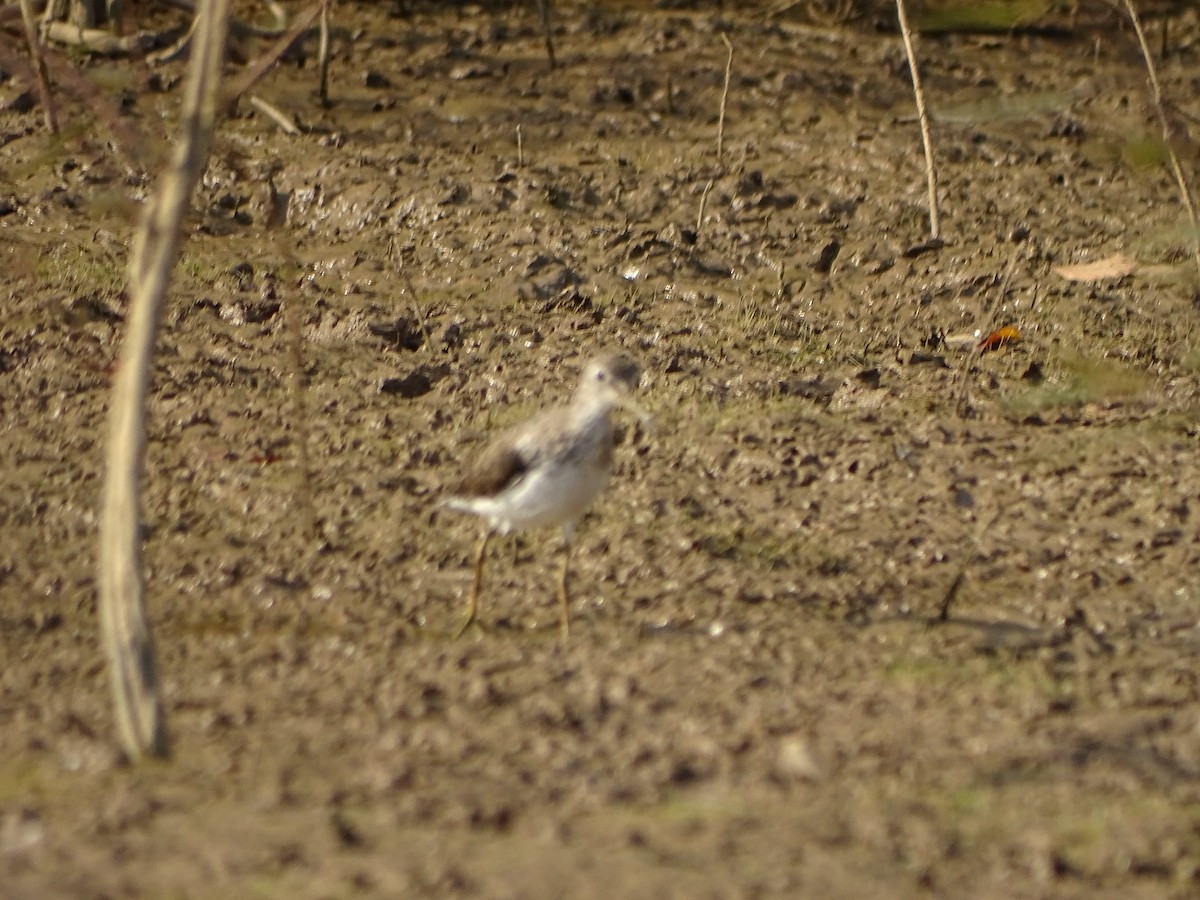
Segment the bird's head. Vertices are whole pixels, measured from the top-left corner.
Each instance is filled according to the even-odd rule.
[[[610,407],[627,409],[648,425],[652,417],[631,397],[641,381],[642,371],[640,366],[635,360],[623,354],[612,354],[592,359],[584,369],[580,379],[578,396],[580,401],[590,405],[598,402]]]

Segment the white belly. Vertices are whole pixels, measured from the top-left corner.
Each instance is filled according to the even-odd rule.
[[[608,469],[586,465],[560,467],[550,466],[540,467],[528,473],[510,488],[495,497],[471,499],[462,505],[469,503],[471,510],[490,519],[501,532],[553,526],[568,526],[577,521],[607,484],[609,477]]]

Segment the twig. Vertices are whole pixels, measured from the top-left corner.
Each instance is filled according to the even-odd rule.
[[[698,237],[700,233],[705,213],[708,195],[714,185],[714,180],[710,179],[704,187],[700,200],[695,230]]]
[[[42,15],[42,28],[47,27],[50,22],[60,19],[66,15],[67,8],[66,7],[67,0],[50,0],[45,5]]]
[[[195,33],[198,20],[193,16],[191,24],[179,39],[169,46],[158,52],[147,55],[147,64],[155,66],[181,58],[189,45]]]
[[[41,52],[41,44],[38,34],[38,29],[30,0],[20,0],[20,6],[31,57],[36,74],[37,87],[47,129],[52,134],[58,134],[57,113],[49,82],[45,61]]]
[[[433,353],[433,339],[426,318],[419,305],[416,299],[411,304],[411,308],[422,332],[424,340],[424,346],[427,354]],[[414,295],[414,299],[417,296],[412,285],[411,279],[409,279],[409,289]]]
[[[276,23],[276,27],[280,32],[287,26],[287,13],[285,8],[275,0],[264,0],[265,4],[275,19]]]
[[[268,73],[278,60],[288,49],[309,28],[319,15],[328,0],[320,0],[298,17],[289,31],[277,40],[275,44],[252,66],[243,75],[225,94],[221,103],[221,111],[225,112],[234,107],[243,95],[247,93]]]
[[[996,323],[995,315],[1002,303],[1018,261],[1019,249],[1015,245],[1002,279],[999,289],[982,318],[984,325],[983,334],[987,335],[994,331]],[[956,401],[956,413],[961,417],[965,417],[969,408],[969,378],[975,363],[983,353],[982,344],[977,341],[964,364],[958,387],[958,397]]]
[[[108,128],[118,147],[134,165],[144,166],[148,155],[144,137],[134,129],[120,112],[112,98],[82,73],[79,68],[69,63],[50,46],[42,46],[42,56],[59,89],[82,101],[91,112],[94,119]],[[25,56],[14,51],[8,42],[0,41],[0,64],[6,71],[20,74],[22,78],[32,84],[38,79]],[[12,169],[3,174],[10,179],[13,174]]]
[[[181,224],[193,191],[206,164],[214,128],[227,25],[229,0],[211,0],[203,6],[183,102],[181,135],[155,196],[146,206],[134,243],[130,264],[130,302],[125,335],[114,380],[109,420],[109,437],[101,515],[98,578],[100,621],[112,679],[119,737],[128,756],[136,760],[144,754],[167,756],[168,740],[150,626],[145,611],[139,516],[145,449],[145,416],[157,327],[179,246]]]
[[[325,107],[329,106],[328,80],[330,56],[330,45],[329,8],[330,0],[324,0],[321,7],[319,27],[319,48],[318,52],[319,80],[318,93],[321,104]]]
[[[266,27],[247,22],[234,18],[229,18],[228,29],[230,33],[240,37],[253,37],[270,39],[279,37],[287,31],[287,18],[286,11],[277,3],[268,3],[268,8],[274,17],[277,24],[273,27]],[[196,12],[196,4],[190,0],[159,0],[163,4],[184,11],[194,16]]]
[[[305,363],[304,327],[299,278],[289,277],[287,282],[294,287],[282,304],[283,321],[288,347],[288,361],[293,427],[296,437],[297,457],[295,474],[297,479],[294,501],[302,535],[315,542],[319,542],[322,536],[314,497],[311,458],[311,422],[309,384]],[[278,194],[273,182],[269,184],[275,213],[266,226],[276,231],[276,250],[287,271],[295,271],[297,267],[295,247],[284,228],[290,196]]]
[[[717,158],[719,163],[723,153],[724,128],[733,56],[733,46],[726,34],[722,32],[720,36],[728,51],[727,62],[724,75],[724,82],[719,109],[717,141]]]
[[[433,339],[425,316],[421,309],[421,303],[419,294],[409,272],[405,269],[401,252],[394,235],[389,240],[387,256],[392,262],[398,277],[402,279],[408,291],[412,297],[410,307],[422,332],[424,342],[423,346],[427,352],[432,352]]]
[[[106,55],[134,55],[144,53],[162,39],[158,33],[142,32],[120,37],[102,29],[90,29],[64,22],[56,21],[47,24],[43,32],[48,39],[69,46],[78,46],[90,52]]]
[[[516,130],[517,158],[517,163],[519,168],[524,167],[523,140],[522,125],[517,123]]]
[[[951,609],[966,579],[969,566],[973,560],[968,556],[960,566],[942,598],[937,615],[930,620],[930,624],[948,623],[951,619]],[[1000,508],[995,511],[992,516],[978,523],[970,536],[972,549],[976,556],[983,556],[981,545],[982,538],[996,524],[1004,510]]]
[[[900,27],[910,69],[925,157],[930,218],[931,237],[936,240],[940,238],[940,217],[937,196],[937,187],[932,142],[924,96],[921,84],[910,30],[907,18],[904,0],[896,0]]]
[[[550,8],[551,0],[537,0],[547,54],[548,54],[549,66],[552,70],[556,68],[557,63],[553,40]]]
[[[967,564],[963,564],[959,569],[944,595],[935,621],[942,623],[949,621],[951,607],[965,580]]]
[[[1190,221],[1194,257],[1198,276],[1200,276],[1200,227],[1193,198],[1177,155],[1172,144],[1170,128],[1166,114],[1160,85],[1144,31],[1132,0],[1125,0],[1125,5],[1136,33],[1147,70],[1153,94],[1154,105],[1175,180]]]
[[[256,95],[252,95],[247,99],[250,105],[261,112],[274,122],[286,133],[293,136],[301,135],[301,130],[289,116],[281,110]]]

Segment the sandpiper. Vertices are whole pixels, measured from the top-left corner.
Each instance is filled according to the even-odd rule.
[[[560,526],[565,544],[558,588],[561,633],[564,641],[569,633],[569,604],[567,584],[571,545],[578,520],[608,482],[612,466],[614,437],[611,413],[617,408],[629,409],[645,422],[650,418],[630,397],[640,380],[641,370],[637,363],[625,355],[615,354],[592,359],[585,367],[571,403],[544,411],[493,440],[440,505],[447,508],[474,513],[486,519],[487,526],[477,550],[467,618],[456,633],[460,634],[477,619],[486,551],[491,538],[518,530],[552,526]]]

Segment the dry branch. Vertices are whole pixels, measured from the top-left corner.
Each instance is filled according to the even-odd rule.
[[[268,3],[268,8],[275,20],[275,26],[262,26],[247,22],[231,17],[228,22],[228,31],[238,37],[277,38],[286,33],[287,29],[287,17],[286,10],[278,4]],[[196,4],[188,0],[159,0],[164,4],[188,13],[194,16],[196,12]]]
[[[249,104],[276,124],[288,135],[297,136],[301,134],[301,130],[290,116],[269,102],[252,94],[248,99]]]
[[[551,0],[537,0],[539,8],[540,17],[550,68],[552,69],[556,68],[556,57],[553,39],[550,6]]]
[[[139,55],[145,53],[164,39],[159,33],[141,32],[126,36],[115,35],[104,29],[86,28],[65,22],[49,22],[44,29],[47,38],[61,44],[80,47],[90,52],[108,55]]]
[[[715,183],[713,179],[710,179],[703,188],[699,204],[695,231],[698,236],[701,231],[705,216],[706,207],[709,194]]]
[[[328,77],[331,47],[329,17],[329,0],[321,5],[319,28],[319,39],[318,62],[319,79],[318,92],[320,101],[323,106],[329,106]]]
[[[194,17],[192,23],[184,33],[168,46],[161,50],[147,55],[146,60],[149,65],[156,66],[182,58],[186,50],[190,45],[196,29],[197,21]]]
[[[51,134],[58,134],[57,114],[49,82],[45,61],[41,51],[41,44],[38,34],[38,28],[34,16],[34,10],[29,0],[20,0],[20,7],[30,51],[31,58],[36,75],[36,81],[47,129]]]
[[[224,95],[221,105],[223,112],[228,111],[270,71],[279,59],[308,29],[322,12],[329,0],[320,0],[297,18],[291,28],[252,66],[239,79]]]
[[[1173,174],[1190,222],[1194,257],[1198,276],[1200,276],[1200,233],[1195,204],[1187,181],[1172,143],[1170,126],[1166,114],[1160,85],[1144,31],[1132,0],[1125,0],[1125,4],[1136,34],[1146,67],[1153,94],[1154,105]]]
[[[144,589],[139,532],[140,488],[145,446],[145,412],[157,327],[178,250],[182,220],[206,163],[214,129],[228,18],[228,0],[211,0],[202,7],[183,103],[181,136],[154,198],[147,205],[134,243],[130,266],[130,303],[125,336],[114,381],[110,415],[106,475],[101,516],[98,573],[101,626],[112,678],[119,736],[129,758],[136,759],[147,753],[164,757],[168,751],[165,717],[157,681],[152,637],[144,606]]]
[[[923,91],[921,85],[912,37],[907,18],[904,0],[896,0],[899,23],[909,65],[917,110],[925,157],[930,220],[931,237],[935,240],[940,240],[940,216],[937,197],[936,175],[931,136]]]
[[[728,53],[724,76],[724,83],[719,108],[717,143],[717,158],[719,163],[723,153],[724,128],[733,57],[733,46],[727,35],[723,31],[720,36],[727,49]]]
[[[1002,307],[1019,258],[1019,247],[1014,246],[997,292],[993,296],[984,311],[980,321],[984,324],[981,334],[989,334],[996,330],[997,324],[996,316]],[[956,414],[964,418],[970,414],[970,376],[983,351],[984,343],[976,342],[963,366],[957,390]]]
[[[89,110],[92,120],[107,129],[117,146],[134,167],[145,168],[153,155],[154,146],[148,145],[144,135],[134,128],[122,113],[113,97],[51,47],[42,45],[42,55],[48,70],[60,92],[65,92],[81,102]],[[37,81],[37,74],[24,56],[12,50],[8,42],[0,41],[0,67],[32,84]],[[22,170],[18,166],[2,174],[10,179]]]

